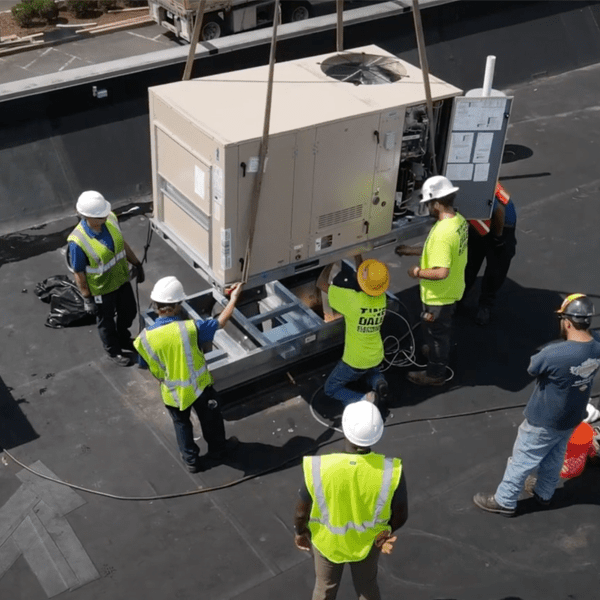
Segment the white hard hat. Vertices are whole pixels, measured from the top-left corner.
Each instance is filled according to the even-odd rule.
[[[76,209],[78,213],[85,217],[96,218],[103,218],[108,216],[111,211],[111,204],[99,192],[93,191],[84,191],[79,197],[76,205]]]
[[[429,178],[425,181],[421,190],[421,203],[433,201],[447,196],[458,191],[458,187],[454,186],[450,180],[444,176],[438,175]]]
[[[157,281],[151,293],[151,300],[161,303],[169,304],[182,302],[185,298],[185,295],[183,287],[179,280],[173,276],[167,276]]]
[[[342,429],[345,437],[352,443],[357,446],[364,447],[369,447],[379,441],[382,436],[384,428],[382,418],[379,409],[372,403],[366,400],[360,400],[349,405],[344,409],[342,417]]]

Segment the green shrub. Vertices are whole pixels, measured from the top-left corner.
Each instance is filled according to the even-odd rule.
[[[58,17],[59,11],[58,5],[56,4],[54,0],[35,0],[32,4],[36,10],[39,17],[49,22],[54,21]]]
[[[99,0],[99,7],[105,12],[116,9],[117,5],[117,0]]]
[[[15,20],[19,26],[23,27],[27,27],[31,26],[37,15],[37,11],[31,2],[22,2],[16,5],[11,8],[11,12]]]
[[[98,4],[97,0],[67,0],[66,3],[68,10],[74,13],[76,17],[80,18],[86,16],[90,12],[98,8]]]

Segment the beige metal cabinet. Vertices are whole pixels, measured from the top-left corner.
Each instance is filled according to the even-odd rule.
[[[420,70],[373,45],[340,54],[336,53],[276,64],[268,155],[264,171],[249,273],[249,285],[265,283],[305,268],[316,266],[365,249],[391,231],[406,108],[425,104],[425,93]],[[150,88],[150,107],[154,204],[153,226],[211,283],[221,288],[240,279],[251,217],[250,201],[258,167],[259,146],[262,134],[268,71],[267,66]],[[357,85],[335,79],[323,66],[348,57],[356,57],[360,61],[390,65],[403,76],[381,85]],[[460,90],[432,76],[431,88],[434,101],[452,99]]]

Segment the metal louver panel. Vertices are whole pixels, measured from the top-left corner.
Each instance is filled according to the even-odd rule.
[[[322,229],[357,219],[362,217],[363,204],[360,204],[352,207],[348,207],[338,211],[319,216],[318,227]]]

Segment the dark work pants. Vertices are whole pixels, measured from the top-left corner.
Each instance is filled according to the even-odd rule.
[[[465,287],[464,298],[473,286],[484,260],[486,260],[486,265],[481,284],[481,292],[478,305],[489,308],[493,308],[497,293],[505,280],[513,257],[516,251],[516,243],[515,228],[505,227],[501,237],[502,245],[498,246],[490,234],[484,236],[480,235],[470,226],[468,244],[468,259],[465,271]]]
[[[112,355],[121,354],[123,345],[127,343],[131,338],[129,330],[137,313],[137,306],[131,283],[127,282],[118,289],[110,293],[101,296],[103,302],[97,303],[98,309],[97,324],[100,337],[106,352]]]
[[[422,325],[424,342],[429,348],[427,371],[427,376],[438,378],[446,375],[446,366],[448,365],[451,342],[451,337],[453,316],[455,311],[456,303],[447,305],[437,306],[423,305],[423,309],[425,313],[431,313],[434,319],[431,323],[422,319]]]
[[[332,600],[336,598],[343,571],[345,564],[349,564],[351,571],[354,587],[359,600],[380,600],[381,596],[377,581],[378,567],[378,562],[381,550],[373,544],[370,552],[362,561],[346,563],[333,563],[324,556],[313,546],[316,580],[312,600]]]
[[[194,440],[192,423],[190,416],[193,407],[199,419],[203,436],[207,443],[209,453],[218,453],[225,449],[225,432],[224,423],[219,403],[219,396],[213,386],[208,386],[192,405],[183,411],[168,405],[164,405],[173,421],[178,446],[184,462],[191,465],[195,463],[199,455],[199,448]]]

